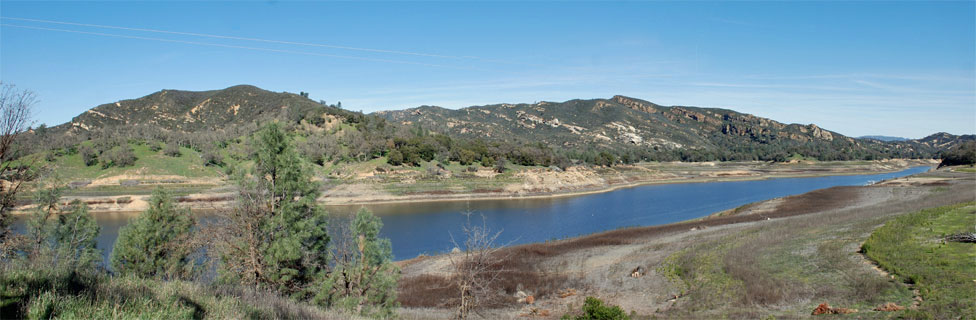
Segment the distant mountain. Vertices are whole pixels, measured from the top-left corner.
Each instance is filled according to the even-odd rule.
[[[35,146],[46,148],[66,148],[85,140],[118,137],[174,140],[205,147],[253,132],[261,122],[276,119],[305,126],[303,130],[331,130],[356,131],[341,134],[345,150],[358,150],[358,157],[366,159],[387,154],[390,145],[400,148],[409,134],[420,135],[428,131],[438,132],[459,140],[480,140],[506,145],[493,147],[494,154],[530,154],[532,148],[549,150],[570,159],[593,159],[595,153],[606,152],[632,159],[701,161],[716,160],[781,160],[796,155],[824,160],[899,158],[930,158],[976,136],[939,133],[922,139],[898,141],[887,141],[876,138],[851,138],[812,124],[790,124],[726,109],[683,106],[663,106],[648,101],[618,95],[609,99],[571,100],[563,102],[548,102],[475,106],[456,110],[427,106],[365,115],[319,104],[300,94],[267,91],[250,85],[239,85],[220,90],[202,91],[164,90],[139,98],[100,105],[77,116],[67,123],[37,132]],[[424,143],[410,140],[419,148],[427,148]],[[520,146],[531,148],[515,152]],[[444,148],[452,148],[448,141]]]
[[[557,148],[584,150],[602,149],[623,150],[681,150],[685,153],[705,153],[715,155],[715,159],[747,159],[762,158],[772,153],[797,154],[824,159],[853,159],[883,157],[929,157],[947,145],[916,142],[894,144],[881,140],[855,139],[821,128],[814,124],[786,124],[769,119],[725,109],[682,106],[663,106],[647,101],[618,95],[608,99],[574,100],[563,102],[541,102],[533,104],[500,104],[470,107],[456,110],[427,106],[403,110],[374,113],[394,122],[428,128],[457,136],[529,143],[540,143]],[[952,137],[946,137],[940,142],[952,144]]]
[[[298,94],[272,92],[248,85],[239,85],[220,90],[199,91],[162,90],[143,97],[99,105],[75,117],[69,122],[54,128],[72,131],[85,131],[122,126],[149,125],[165,130],[191,132],[203,129],[214,129],[232,125],[285,117],[292,115],[302,115],[309,110],[323,106]]]
[[[898,141],[904,141],[909,140],[911,139],[900,137],[887,136],[877,135],[871,135],[869,136],[861,136],[857,138],[860,139],[870,139],[887,142]]]

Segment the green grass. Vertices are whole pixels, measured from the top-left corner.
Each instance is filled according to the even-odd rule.
[[[163,155],[161,151],[157,152],[151,151],[148,144],[130,144],[137,159],[133,166],[102,168],[101,163],[90,166],[85,165],[79,153],[58,157],[54,162],[38,161],[42,165],[46,165],[58,172],[59,177],[66,182],[97,179],[125,174],[158,175],[171,175],[194,178],[218,177],[222,175],[220,168],[202,166],[203,162],[200,157],[200,153],[188,148],[181,148],[182,155],[178,157],[171,157]]]
[[[958,168],[954,168],[953,171],[960,172],[972,173],[976,173],[976,168],[972,167],[960,167]]]
[[[212,287],[184,281],[163,281],[130,277],[112,277],[102,274],[75,273],[54,271],[43,268],[5,268],[0,276],[0,313],[3,318],[49,319],[53,318],[72,319],[268,319],[289,318],[350,318],[346,315],[332,314],[312,306],[298,304],[274,295],[254,293],[231,287]]]
[[[973,228],[976,223],[976,202],[957,205],[928,209],[898,217],[872,233],[862,248],[866,255],[877,262],[880,266],[918,289],[923,300],[917,310],[906,311],[906,317],[943,319],[952,318],[976,318],[976,282],[976,245],[969,243],[946,242],[942,239],[946,235],[964,232],[973,232]]]

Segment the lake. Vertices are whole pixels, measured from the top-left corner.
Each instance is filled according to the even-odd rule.
[[[481,224],[483,216],[488,227],[501,233],[496,244],[511,245],[566,238],[626,227],[658,225],[694,219],[749,203],[837,186],[863,185],[879,181],[928,171],[931,167],[916,167],[898,172],[866,175],[831,176],[808,178],[783,178],[749,181],[693,183],[649,185],[620,189],[610,192],[569,197],[530,199],[484,200],[365,205],[383,220],[382,236],[391,239],[395,259],[399,260],[412,258],[422,254],[434,254],[450,251],[453,247],[451,235],[463,243],[461,227],[466,221],[465,212],[471,212],[472,221]],[[133,215],[129,213],[101,213],[95,215],[101,229],[97,244],[103,251],[106,261],[120,229]],[[326,206],[329,212],[339,217],[350,215],[363,206]],[[20,231],[24,228],[23,221],[16,221],[14,228]]]

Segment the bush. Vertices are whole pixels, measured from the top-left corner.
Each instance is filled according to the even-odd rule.
[[[153,152],[158,152],[164,148],[159,144],[161,143],[154,142],[150,142],[149,145],[149,150]]]
[[[605,305],[603,301],[593,297],[587,297],[584,303],[582,315],[574,316],[567,314],[562,317],[563,320],[629,320],[630,318],[619,306]]]
[[[80,154],[83,161],[86,166],[90,166],[94,165],[98,163],[98,155],[96,151],[91,147],[87,145],[82,145],[79,149]]]
[[[108,154],[107,161],[102,161],[103,168],[107,168],[112,166],[123,167],[134,165],[137,159],[134,154],[132,148],[127,146],[123,146],[112,149]]]
[[[404,160],[403,155],[400,151],[396,150],[393,150],[389,152],[388,156],[388,160],[387,162],[392,165],[397,166],[402,165]]]
[[[214,151],[206,151],[202,156],[205,166],[224,166],[223,156],[218,153]]]
[[[171,142],[167,143],[164,149],[163,153],[168,156],[175,157],[177,157],[181,156],[181,152],[178,144]]]

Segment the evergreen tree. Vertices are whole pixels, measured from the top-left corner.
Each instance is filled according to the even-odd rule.
[[[142,277],[160,277],[165,279],[186,278],[192,274],[194,264],[191,258],[192,248],[190,244],[191,232],[195,224],[188,209],[181,210],[175,207],[169,194],[158,187],[151,196],[148,209],[119,231],[119,236],[111,255],[111,267],[120,274],[132,274]]]
[[[240,194],[237,208],[229,213],[227,226],[223,233],[227,237],[221,244],[221,276],[225,279],[232,279],[244,284],[273,289],[299,299],[306,299],[312,294],[308,290],[315,280],[324,278],[328,263],[328,244],[330,239],[326,229],[327,213],[315,202],[320,193],[318,184],[311,181],[311,175],[291,145],[290,139],[276,122],[267,125],[258,133],[254,144],[255,164],[251,177],[240,177]]]
[[[333,245],[335,264],[333,269],[316,298],[317,302],[328,307],[336,307],[355,312],[361,315],[382,318],[395,317],[397,281],[400,273],[398,268],[392,263],[392,248],[389,239],[378,237],[383,225],[381,219],[362,207],[351,222],[347,234],[337,240],[338,244]]]

